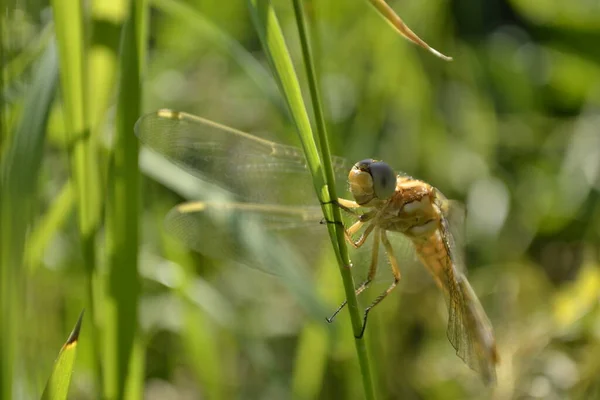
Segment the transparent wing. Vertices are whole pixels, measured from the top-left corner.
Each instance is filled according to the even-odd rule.
[[[447,335],[458,356],[472,369],[479,372],[486,384],[492,383],[495,379],[495,365],[497,361],[494,336],[490,323],[469,284],[466,277],[461,271],[462,267],[457,256],[458,253],[447,218],[442,217],[439,229],[425,239],[414,241],[417,253],[422,262],[429,271],[444,294],[448,308],[448,320]]]
[[[320,252],[316,250],[318,245],[325,243],[322,239],[327,230],[314,220],[321,216],[319,207],[279,207],[257,204],[222,202],[198,202],[184,203],[172,209],[166,216],[166,229],[192,248],[206,255],[233,261],[276,276],[288,289],[313,318],[321,319],[327,312],[312,282],[308,265],[313,264]],[[312,246],[312,260],[297,252],[305,249],[301,246],[295,246],[296,242],[284,237],[280,231],[288,234],[301,233],[306,239],[318,239],[319,243]],[[315,231],[319,227],[324,230],[313,235],[306,235],[307,230],[311,225]]]
[[[197,201],[180,204],[169,212],[165,220],[166,229],[190,248],[211,257],[231,259],[240,263],[267,273],[280,276],[287,274],[288,266],[280,262],[272,262],[273,258],[266,253],[280,252],[285,248],[284,253],[292,251],[296,254],[300,252],[306,253],[302,258],[304,265],[311,262],[305,257],[316,256],[315,247],[322,243],[326,233],[326,227],[319,223],[322,216],[320,207],[314,207],[265,205],[256,203],[210,202]],[[262,243],[268,243],[271,249],[265,249]],[[308,247],[312,249],[312,253],[307,252]]]
[[[286,275],[287,266],[280,262],[271,262],[272,258],[266,257],[257,242],[265,241],[273,247],[280,249],[284,248],[298,255],[302,261],[302,267],[308,275],[310,270],[306,266],[315,265],[320,257],[319,246],[326,245],[327,231],[320,206],[293,206],[235,202],[194,201],[180,204],[171,210],[165,218],[165,229],[191,249],[214,258],[229,259],[254,269],[276,276]],[[366,279],[373,243],[369,241],[359,249],[351,249],[351,257],[357,279]],[[414,260],[414,251],[410,243],[400,234],[390,240],[399,251],[397,257],[401,263]],[[379,257],[379,269],[373,284],[389,283],[391,276],[386,259],[383,255]],[[351,221],[351,217],[347,217],[346,221]]]
[[[179,166],[207,181],[218,185],[236,195],[236,200],[273,204],[318,204],[303,152],[298,148],[269,141],[252,135],[190,114],[168,110],[160,110],[141,117],[136,124],[134,129],[136,134],[143,143]],[[344,195],[346,189],[346,177],[352,165],[341,158],[334,157],[333,162],[340,195]]]
[[[440,236],[442,240],[445,257],[442,258],[443,282],[447,300],[449,317],[447,335],[457,354],[471,368],[479,373],[486,384],[492,384],[496,380],[495,366],[498,361],[492,327],[480,303],[467,280],[466,275],[461,272],[464,268],[457,257],[458,253],[448,222],[444,216],[442,220]]]
[[[436,200],[445,220],[445,228],[450,234],[448,238],[450,249],[455,266],[462,274],[467,275],[467,271],[465,265],[465,257],[464,253],[466,234],[465,230],[466,210],[463,204],[458,201],[448,199],[438,190],[436,190]]]
[[[495,365],[500,361],[497,353],[493,331],[491,324],[482,306],[467,279],[463,274],[458,279],[464,302],[464,322],[471,337],[471,341],[475,355],[473,362],[477,363],[475,370],[479,371],[483,379],[488,385],[495,383],[496,379]]]

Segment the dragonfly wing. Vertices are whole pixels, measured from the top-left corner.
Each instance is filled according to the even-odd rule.
[[[471,368],[480,373],[487,385],[495,381],[495,365],[497,361],[495,342],[491,325],[469,284],[465,276],[459,269],[456,258],[454,241],[446,219],[442,217],[440,228],[427,238],[414,241],[417,253],[422,262],[432,275],[436,283],[444,293],[448,309],[448,322],[447,335],[458,356]]]
[[[282,276],[289,272],[287,266],[280,262],[272,262],[276,252],[280,252],[287,247],[294,255],[308,247],[314,249],[316,242],[309,246],[307,242],[323,239],[327,229],[318,222],[322,217],[320,207],[301,207],[260,204],[256,203],[210,202],[197,201],[180,204],[168,213],[165,220],[166,229],[172,234],[189,247],[210,257],[231,259],[240,263],[273,275]],[[268,243],[270,248],[265,248],[264,243]],[[304,268],[303,264],[294,268]]]
[[[137,136],[146,145],[179,166],[209,182],[214,183],[237,195],[238,199],[246,201],[274,204],[315,204],[315,197],[311,178],[302,149],[277,143],[190,114],[168,110],[160,110],[141,117],[134,128]],[[343,183],[345,187],[346,177],[352,165],[342,158],[334,157],[333,162],[336,175]]]
[[[493,384],[496,380],[496,375],[495,366],[499,360],[497,353],[493,331],[491,324],[482,306],[467,279],[463,274],[459,278],[459,283],[464,302],[464,323],[467,327],[467,331],[471,336],[471,342],[474,347],[469,364],[472,368],[480,372],[483,379],[486,384]],[[475,368],[470,364],[476,364]]]
[[[465,232],[466,210],[463,204],[458,201],[447,199],[441,192],[437,191],[436,196],[436,201],[442,213],[443,219],[442,224],[444,229],[450,233],[447,239],[452,253],[455,267],[465,276],[467,273],[464,260],[465,260],[464,253],[466,236]]]
[[[498,360],[493,332],[490,322],[463,272],[464,268],[457,256],[454,240],[446,219],[442,218],[440,237],[442,238],[444,253],[448,255],[443,258],[445,264],[443,269],[445,273],[445,291],[448,305],[449,317],[447,335],[457,354],[471,368],[479,373],[486,384],[492,384],[496,381],[495,366]]]
[[[281,282],[313,318],[320,319],[327,311],[320,299],[312,282],[307,265],[315,263],[320,253],[314,249],[322,242],[327,229],[318,222],[321,216],[320,207],[297,207],[273,206],[258,204],[218,202],[189,202],[177,206],[168,213],[166,219],[166,229],[192,248],[205,255],[231,260],[278,277]],[[310,250],[313,260],[300,255],[298,250]],[[299,234],[301,240],[286,240],[285,234]],[[304,240],[315,240],[311,247]],[[315,227],[310,235],[305,232],[311,227]]]

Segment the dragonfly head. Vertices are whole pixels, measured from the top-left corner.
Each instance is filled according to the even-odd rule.
[[[371,159],[366,159],[356,163],[351,170],[348,177],[351,192],[356,202],[361,205],[366,205],[374,199],[385,200],[392,196],[395,191],[396,185],[396,175],[392,168],[384,162]]]

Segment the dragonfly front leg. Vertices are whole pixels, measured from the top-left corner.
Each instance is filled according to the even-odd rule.
[[[338,206],[345,211],[352,214],[356,214],[356,212],[354,209],[362,207],[355,201],[342,198],[338,198],[337,201]]]
[[[363,223],[368,221],[374,217],[376,213],[375,210],[361,214],[355,209],[363,207],[354,201],[342,198],[338,198],[337,200],[328,202],[322,204],[335,204],[343,210],[354,217],[356,217],[358,221]],[[346,233],[346,237],[351,244],[355,241],[349,239],[355,232],[359,230],[362,225],[356,223],[348,230],[352,230],[350,234]],[[326,218],[321,221],[321,223],[330,223],[339,224],[343,226],[344,225],[339,222],[327,220]]]
[[[354,248],[358,248],[362,246],[365,242],[368,237],[373,230],[375,226],[374,224],[369,225],[366,229],[356,241],[353,237],[371,217],[370,214],[362,214],[368,216],[368,218],[360,219],[353,224],[348,228],[344,228],[344,233],[346,241],[351,244]]]
[[[354,201],[342,198],[338,198],[337,200],[333,200],[326,202],[322,202],[322,204],[334,204],[341,208],[344,211],[352,215],[356,216],[359,214],[358,213],[355,209],[362,207],[357,203]]]
[[[377,270],[378,262],[379,249],[378,245],[380,238],[380,229],[378,228],[374,230],[374,241],[375,245],[373,246],[372,253],[371,261],[368,273],[366,280],[361,283],[355,290],[355,295],[358,296],[367,288],[374,278]],[[344,300],[341,304],[332,315],[328,318],[326,318],[327,322],[331,323],[339,312],[346,306],[348,300]],[[366,236],[372,231],[375,225],[371,225],[365,232]]]
[[[334,204],[341,208],[342,210],[355,217],[361,222],[362,215],[358,213],[355,209],[361,207],[354,201],[348,200],[343,198],[339,198],[336,200],[332,200],[321,204]],[[330,223],[334,224],[339,225],[344,229],[346,238],[349,242],[353,242],[348,238],[350,237],[345,227],[341,222],[335,221],[331,221],[326,218],[321,220],[322,224],[326,223]],[[357,231],[360,227],[360,224],[356,229]]]
[[[401,275],[397,259],[393,251],[391,244],[388,239],[385,231],[383,231],[380,236],[390,263],[391,268],[394,280],[387,290],[377,297],[365,310],[363,320],[363,326],[360,334],[355,338],[361,338],[364,334],[366,328],[369,311],[382,301],[396,286],[401,279]]]

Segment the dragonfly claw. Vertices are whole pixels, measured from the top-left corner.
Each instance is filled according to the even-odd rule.
[[[362,327],[360,332],[359,335],[355,335],[355,338],[358,339],[362,339],[366,330],[368,314],[370,309],[369,307],[368,309],[366,309],[364,314]]]

